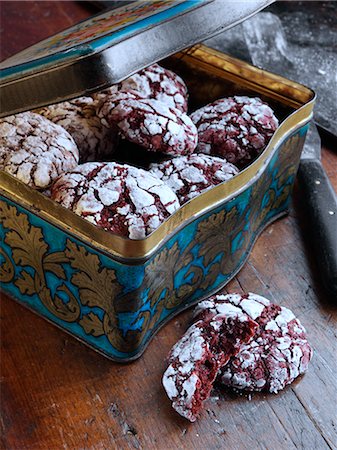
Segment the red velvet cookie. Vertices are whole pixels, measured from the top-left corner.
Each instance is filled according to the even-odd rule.
[[[193,154],[186,156],[180,156],[170,160],[159,163],[154,163],[150,165],[150,171],[167,184],[176,194],[181,204],[185,203],[211,187],[215,186],[231,178],[239,172],[236,167],[225,160],[200,153],[201,154]]]
[[[130,99],[137,100],[141,98],[136,91],[122,91],[116,90],[112,87],[102,92],[100,99],[96,103],[96,110],[97,114],[101,121],[104,126],[113,128],[118,129],[116,125],[114,120],[111,118],[111,114],[118,104],[121,101]]]
[[[24,183],[36,189],[45,190],[61,174],[70,170],[77,166],[79,158],[78,149],[73,139],[67,131],[60,126],[53,123],[41,115],[30,112],[27,112],[0,119],[0,169],[5,171],[16,177]]]
[[[80,155],[80,162],[96,161],[103,160],[111,155],[117,147],[118,143],[118,133],[114,130],[102,123],[96,112],[96,102],[90,97],[81,97],[73,100],[49,106],[36,110],[36,112],[66,129],[75,141],[78,147]]]
[[[222,313],[198,321],[191,326],[177,344],[173,347],[169,357],[169,366],[163,376],[163,384],[168,396],[172,401],[172,406],[178,413],[192,422],[196,420],[202,408],[203,403],[209,396],[215,379],[220,368],[233,356],[237,354],[243,344],[249,342],[254,334],[257,324],[238,308],[229,303]]]
[[[138,96],[145,99],[153,98],[158,100],[170,107],[176,108],[185,113],[187,112],[187,88],[183,80],[175,73],[162,67],[157,64],[153,64],[119,83],[92,95],[92,98],[105,101],[109,96],[116,94],[118,91],[127,92],[137,92]]]
[[[241,167],[245,166],[255,159],[263,150],[267,145],[278,126],[278,121],[274,114],[272,109],[258,98],[251,98],[243,96],[237,96],[218,100],[197,110],[191,115],[191,119],[197,127],[198,131],[198,145],[197,152],[223,157],[232,163]]]
[[[111,232],[134,239],[140,239],[151,233],[167,218],[179,208],[179,202],[173,191],[160,180],[145,170],[126,165],[114,163],[87,163],[79,166],[74,170],[60,177],[52,187],[51,198],[97,226]]]
[[[234,294],[214,297],[199,304],[196,311],[196,319],[205,318],[220,314],[223,308],[227,308],[228,303],[240,308],[258,323],[258,328],[252,341],[242,346],[239,353],[224,367],[220,371],[218,379],[224,385],[248,391],[268,391],[275,394],[287,385],[293,382],[295,378],[304,373],[307,369],[312,356],[312,349],[307,340],[305,329],[300,322],[289,309],[270,303],[266,298],[250,293],[246,295]]]
[[[137,91],[142,98],[153,98],[164,103],[169,107],[176,108],[185,113],[187,112],[187,88],[183,80],[175,73],[162,67],[157,64],[153,64],[130,77],[120,83],[120,89],[124,91]]]
[[[181,155],[186,155],[192,153],[196,147],[197,143],[197,131],[195,126],[187,115],[174,108],[167,107],[164,103],[154,99],[140,99],[129,97],[129,98],[119,101],[114,108],[110,110],[109,119],[110,123],[116,124],[124,137],[130,141],[143,147],[150,151],[159,152],[174,156]]]

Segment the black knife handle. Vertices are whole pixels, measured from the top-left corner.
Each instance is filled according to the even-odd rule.
[[[303,200],[308,208],[308,216],[311,235],[317,263],[323,283],[328,291],[334,296],[334,300],[337,301],[337,197],[325,172],[320,162],[315,160],[302,160],[300,166],[298,174],[299,180],[304,197]]]

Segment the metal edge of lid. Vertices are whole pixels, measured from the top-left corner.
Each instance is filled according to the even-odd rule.
[[[275,0],[260,0],[238,1],[213,0],[197,6],[171,18],[129,36],[100,51],[80,56],[63,64],[48,65],[43,69],[18,78],[3,80],[0,86],[1,103],[0,108],[0,117],[2,117],[70,99],[102,89],[119,82],[137,71],[159,60],[232,27],[250,17],[273,2]]]
[[[66,64],[78,58],[83,58],[115,45],[119,42],[130,37],[184,13],[190,9],[201,7],[212,0],[132,0],[129,4],[113,8],[95,15],[90,16],[68,28],[30,46],[17,53],[0,63],[1,75],[1,80],[9,80],[14,79],[44,70],[48,67]]]

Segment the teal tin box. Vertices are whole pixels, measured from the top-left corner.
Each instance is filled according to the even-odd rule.
[[[291,194],[307,129],[312,116],[315,94],[306,87],[254,67],[202,45],[197,45],[186,50],[173,54],[172,48],[163,55],[174,54],[162,61],[163,65],[173,69],[183,77],[189,88],[191,108],[195,108],[221,97],[246,94],[259,96],[271,104],[280,120],[280,125],[267,147],[257,160],[230,180],[205,192],[187,203],[150,235],[141,240],[131,240],[101,230],[5,173],[1,171],[0,230],[2,242],[0,253],[0,272],[3,291],[18,301],[102,354],[116,361],[126,362],[138,358],[158,329],[178,313],[222,288],[243,266],[259,234],[268,224],[287,213]],[[29,95],[22,94],[23,107],[8,103],[3,115],[47,103],[52,99],[43,97],[43,91],[34,104],[30,104]],[[15,76],[13,70],[5,69],[5,84],[11,88],[22,79],[22,73],[33,68],[26,63],[16,73],[21,70],[21,76]],[[64,92],[61,99],[72,97]],[[75,94],[83,94],[81,86]],[[146,60],[146,65],[154,61]]]

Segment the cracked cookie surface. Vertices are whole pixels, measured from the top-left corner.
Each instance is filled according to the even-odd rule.
[[[237,354],[243,344],[251,339],[257,326],[255,322],[239,308],[229,304],[224,307],[221,314],[213,315],[199,320],[191,326],[180,340],[173,347],[169,356],[169,365],[163,376],[163,385],[168,396],[172,401],[172,406],[178,413],[192,422],[196,420],[202,408],[204,402],[209,396],[215,379],[220,368],[229,361],[230,357]]]
[[[178,75],[171,71],[162,67],[157,64],[153,64],[130,77],[120,83],[120,89],[124,91],[132,90],[137,91],[142,98],[153,98],[165,104],[169,107],[176,108],[185,113],[187,112],[187,88],[183,80]]]
[[[198,130],[198,143],[197,152],[223,157],[228,161],[240,167],[244,167],[255,159],[263,150],[267,145],[278,126],[278,120],[275,116],[272,109],[259,98],[252,98],[244,96],[236,96],[218,100],[203,107],[191,114],[191,118]]]
[[[109,117],[110,123],[116,124],[123,136],[130,141],[143,147],[150,151],[159,152],[174,156],[191,154],[197,146],[197,131],[195,126],[187,115],[174,108],[167,107],[164,103],[154,99],[150,99],[132,98],[130,97],[124,100],[120,100],[110,112]]]
[[[118,91],[127,92],[136,92],[140,98],[151,98],[156,99],[170,107],[176,108],[183,112],[187,113],[187,98],[188,100],[187,88],[183,80],[175,73],[156,64],[154,64],[146,68],[129,77],[123,81],[91,96],[97,100],[105,100],[109,101],[108,96],[115,95]]]
[[[103,123],[98,116],[96,110],[96,102],[90,97],[79,97],[79,98],[38,109],[36,112],[66,129],[73,138],[78,147],[80,156],[80,162],[99,161],[110,157],[118,145],[118,135],[117,131]]]
[[[167,184],[176,194],[181,204],[183,204],[208,189],[230,179],[239,172],[237,168],[223,159],[199,153],[186,156],[182,156],[160,163],[154,163],[150,165],[150,171]]]
[[[232,294],[211,298],[198,304],[196,311],[196,319],[219,314],[229,303],[240,308],[259,324],[252,341],[242,346],[239,353],[224,367],[220,370],[218,381],[223,384],[237,389],[249,391],[268,391],[272,393],[277,393],[287,385],[293,382],[297,377],[305,372],[312,357],[312,349],[307,340],[305,328],[289,309],[272,303],[268,300],[255,294],[250,293],[246,295]]]
[[[151,233],[167,218],[179,208],[179,202],[174,192],[159,179],[145,170],[126,165],[115,163],[87,163],[79,166],[74,170],[60,177],[54,184],[52,188],[51,198],[95,225],[108,231],[133,239],[140,239]]]
[[[0,169],[5,171],[16,177],[23,182],[33,188],[43,190],[49,187],[54,180],[61,174],[70,170],[77,166],[79,158],[78,149],[73,139],[67,131],[62,127],[53,123],[41,115],[31,112],[27,112],[0,119]]]

